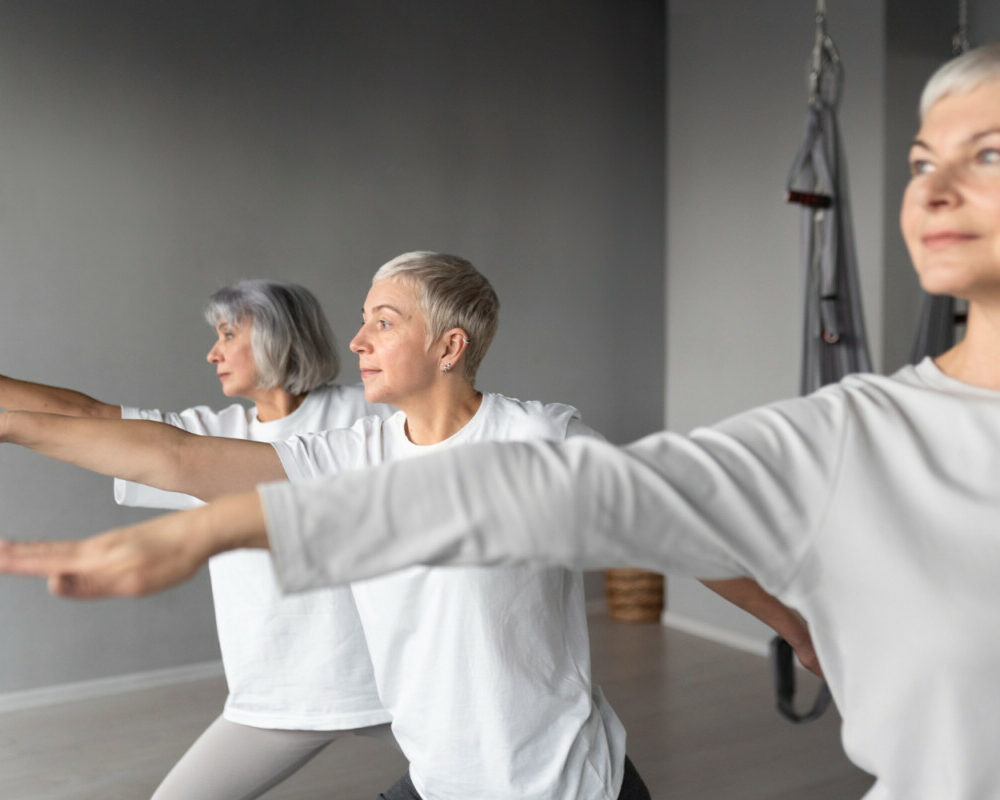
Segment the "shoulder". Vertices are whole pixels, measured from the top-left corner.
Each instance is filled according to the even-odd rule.
[[[526,401],[494,393],[485,393],[483,401],[492,424],[500,428],[511,438],[537,438],[562,439],[569,435],[571,424],[579,423],[580,415],[575,407],[560,403],[548,403],[532,400]]]
[[[901,420],[927,401],[920,398],[928,388],[911,379],[909,370],[890,376],[867,374],[855,374],[823,387],[808,395],[776,401],[735,415],[710,426],[692,431],[692,437],[699,438],[719,434],[734,437],[756,448],[793,452],[795,447],[824,448],[844,439],[850,432],[862,429],[871,430],[897,426]]]
[[[376,417],[364,417],[357,420],[349,427],[301,433],[273,444],[289,478],[293,480],[332,474],[351,469],[357,469],[380,463],[380,454],[383,449],[383,421]]]

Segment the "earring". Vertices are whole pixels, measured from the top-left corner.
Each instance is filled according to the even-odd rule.
[[[452,364],[449,362],[445,362],[441,367],[443,372],[447,373],[451,371],[452,369]]]

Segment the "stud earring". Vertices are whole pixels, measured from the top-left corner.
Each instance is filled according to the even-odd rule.
[[[449,362],[445,362],[441,367],[443,372],[447,373],[451,371],[452,369],[452,364]]]

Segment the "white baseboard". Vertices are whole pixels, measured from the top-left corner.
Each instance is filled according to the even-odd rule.
[[[222,662],[213,661],[196,664],[100,679],[58,685],[16,692],[0,693],[0,713],[82,700],[197,680],[223,676]],[[665,626],[734,648],[764,657],[768,654],[767,643],[686,617],[664,611],[660,622]],[[605,613],[607,609],[605,598],[594,598],[587,601],[586,608],[588,614]]]
[[[666,611],[661,615],[661,622],[665,626],[734,648],[764,657],[768,657],[768,643],[753,637],[733,632],[729,630]]]
[[[730,647],[764,657],[768,657],[768,643],[752,636],[736,633],[724,628],[712,625],[684,616],[665,611],[661,615],[661,625]],[[608,613],[606,601],[602,596],[586,601],[586,611],[588,615]]]
[[[63,684],[16,692],[0,693],[0,713],[52,705],[106,696],[178,683],[223,676],[221,660],[79,682]]]

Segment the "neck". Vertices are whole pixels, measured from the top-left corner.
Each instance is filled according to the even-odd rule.
[[[969,384],[1000,391],[1000,308],[974,303],[970,303],[966,334],[961,342],[934,360],[936,365],[948,376]]]
[[[437,387],[434,391],[414,402],[401,407],[406,416],[406,433],[411,442],[418,445],[434,444],[445,440],[457,433],[469,422],[478,410],[482,402],[482,394],[464,380],[445,381],[446,385]]]
[[[250,399],[254,400],[258,421],[265,422],[276,420],[287,416],[294,412],[302,403],[307,395],[293,395],[281,388],[262,390]]]

